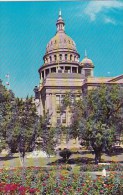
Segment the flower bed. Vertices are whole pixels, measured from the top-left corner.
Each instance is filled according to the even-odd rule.
[[[37,194],[41,191],[35,188],[26,187],[15,183],[6,183],[2,182],[1,184],[0,182],[0,194],[11,195],[18,194],[22,195],[29,194],[34,194],[32,195]]]
[[[71,171],[71,172],[62,168],[62,166],[57,167],[57,171],[55,166],[54,165],[54,169],[47,170],[45,167],[45,169],[40,167],[29,167],[24,169],[20,168],[10,170],[2,169],[0,171],[0,195],[30,195],[28,194],[35,195],[41,194],[48,195],[80,195],[98,195],[102,194],[109,195],[116,195],[123,194],[123,177],[122,172],[117,173],[115,172],[111,173],[110,176],[106,177],[98,176],[94,181],[91,176],[87,174],[86,175],[81,172],[76,174]]]
[[[91,172],[98,171],[102,171],[104,167],[106,170],[107,171],[123,171],[123,165],[122,165],[119,163],[112,163],[110,164],[100,164],[96,165],[90,164],[84,164],[80,167],[80,171],[87,172],[85,171]]]

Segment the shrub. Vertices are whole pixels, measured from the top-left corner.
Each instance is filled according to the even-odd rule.
[[[65,162],[68,161],[68,160],[72,154],[72,153],[69,149],[65,148],[63,150],[59,152],[59,154],[63,159]]]

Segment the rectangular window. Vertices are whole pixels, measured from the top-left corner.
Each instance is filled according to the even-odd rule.
[[[66,95],[56,95],[56,104],[57,106],[61,106],[63,102],[63,100],[65,96]]]
[[[59,117],[57,117],[57,124],[61,124],[61,118]]]
[[[65,124],[66,122],[66,112],[64,112],[61,116],[61,122]]]
[[[60,95],[56,95],[56,105],[59,106],[60,106]]]
[[[67,60],[67,54],[65,54],[65,60]]]
[[[90,69],[86,69],[85,72],[85,77],[91,76],[91,70]]]

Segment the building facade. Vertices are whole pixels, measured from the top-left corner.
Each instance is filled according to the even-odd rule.
[[[101,84],[102,83],[110,83],[108,84],[117,83],[123,83],[123,75],[118,76],[114,78],[108,78],[94,77],[94,65],[91,59],[88,58],[86,51],[85,52],[84,60],[80,61],[80,55],[77,50],[75,42],[65,33],[65,24],[60,11],[59,14],[58,19],[56,23],[56,33],[54,37],[50,40],[46,47],[46,52],[43,58],[44,64],[40,67],[38,71],[40,76],[40,83],[38,87],[36,86],[34,90],[35,92],[35,100],[39,115],[44,115],[48,111],[51,117],[50,123],[53,127],[60,123],[65,126],[69,126],[71,117],[69,110],[65,110],[62,114],[59,111],[59,107],[62,103],[62,101],[66,92],[71,92],[75,94],[76,98],[79,99],[82,94],[84,89],[88,90]]]

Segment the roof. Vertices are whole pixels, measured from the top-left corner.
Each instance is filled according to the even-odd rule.
[[[57,32],[55,36],[51,39],[47,45],[46,49],[46,53],[52,52],[52,51],[61,49],[65,49],[72,50],[76,52],[77,52],[75,42],[64,32]]]
[[[85,79],[85,76],[81,74],[75,73],[51,73],[49,74],[48,74],[47,78],[56,78],[63,79],[61,78],[65,79],[63,78],[68,79]]]

